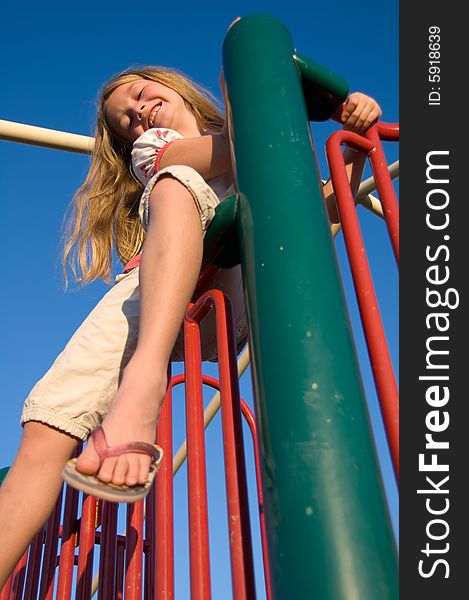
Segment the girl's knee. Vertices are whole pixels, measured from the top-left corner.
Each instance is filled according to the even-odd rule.
[[[78,439],[60,430],[38,421],[29,421],[24,424],[22,441],[21,446],[21,450],[25,451],[34,450],[37,448],[43,448],[45,452],[56,452],[63,449],[65,454],[72,452],[79,442]]]
[[[169,194],[173,195],[176,194],[187,195],[191,195],[187,187],[178,179],[169,173],[165,173],[160,176],[156,182],[152,191],[151,197],[156,195],[160,196],[162,195]]]
[[[157,181],[154,186],[149,199],[149,206],[152,211],[160,209],[167,210],[176,211],[185,210],[187,206],[191,211],[195,209],[194,199],[192,193],[184,183],[170,174],[164,173]]]
[[[160,214],[164,216],[172,215],[172,217],[182,219],[183,215],[186,219],[193,219],[198,216],[193,222],[199,222],[204,230],[205,214],[207,210],[205,206],[208,194],[205,182],[192,181],[192,169],[188,167],[181,167],[173,172],[161,172],[145,202],[144,209],[144,221],[151,222],[151,215]],[[194,170],[195,175],[199,176]]]

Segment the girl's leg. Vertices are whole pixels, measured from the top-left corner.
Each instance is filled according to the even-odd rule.
[[[22,442],[16,457],[0,490],[0,528],[1,534],[0,555],[0,590],[34,536],[48,518],[55,504],[62,484],[61,471],[77,444],[77,440],[66,434],[41,423],[32,421],[25,424]]]
[[[108,443],[112,445],[135,440],[153,443],[159,411],[167,388],[167,365],[200,272],[203,249],[203,238],[199,214],[191,194],[180,182],[169,176],[163,176],[155,185],[150,200],[150,221],[144,244],[140,269],[140,314],[139,337],[135,352],[124,370],[122,381],[103,423]],[[132,485],[146,482],[150,461],[149,457],[139,454],[126,454],[117,458],[106,458],[99,469],[99,459],[91,439],[77,461],[77,469],[87,474],[96,474],[104,482]]]

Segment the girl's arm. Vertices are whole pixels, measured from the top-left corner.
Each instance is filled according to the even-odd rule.
[[[380,107],[374,99],[359,92],[355,92],[348,97],[346,104],[341,116],[341,120],[343,124],[343,128],[354,132],[361,133],[373,124],[381,116],[382,112]],[[347,147],[344,151],[343,156],[347,174],[353,196],[355,197],[361,181],[366,160],[366,155]],[[332,235],[335,235],[340,228],[340,221],[337,208],[335,196],[330,178],[323,186],[323,192],[325,199],[326,207],[331,226]]]
[[[194,138],[187,138],[174,141],[162,154],[159,165],[160,169],[173,164],[182,164],[192,167],[206,179],[212,178],[231,171],[231,164],[229,142],[224,128],[223,133],[215,133]],[[341,118],[345,129],[360,132],[368,128],[375,120],[381,116],[381,109],[374,99],[357,92],[349,96]],[[364,155],[347,148],[344,153],[344,157],[348,174],[352,187],[352,191],[355,196],[360,183],[366,158]],[[329,180],[323,188],[331,224],[339,228],[339,221],[331,182]]]
[[[159,164],[159,169],[176,164],[188,165],[201,174],[204,179],[209,179],[226,173],[231,171],[231,165],[229,145],[228,139],[221,133],[214,133],[194,138],[187,138],[175,141],[171,143],[162,155]]]

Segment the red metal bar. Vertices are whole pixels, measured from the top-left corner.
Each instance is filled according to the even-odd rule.
[[[115,589],[115,584],[116,548],[117,544],[116,533],[118,504],[113,502],[103,501],[103,507],[102,530],[100,552],[99,575],[98,594],[99,598],[112,600]]]
[[[245,469],[237,365],[235,335],[232,309],[230,300],[219,290],[210,290],[201,296],[198,301],[186,312],[185,322],[200,322],[212,307],[215,309],[222,417],[228,513],[228,524],[230,535],[230,550],[233,594],[234,600],[250,600],[255,598],[255,586],[252,554],[247,485]],[[200,340],[198,350],[200,357]],[[196,348],[190,348],[191,353]]]
[[[263,502],[262,485],[260,465],[260,457],[257,438],[257,431],[255,423],[255,418],[252,412],[245,402],[241,399],[241,404],[242,412],[246,419],[252,435],[255,455],[256,475],[256,480],[258,500],[261,534],[261,539],[263,554],[264,574],[266,589],[266,594],[267,600],[272,600],[273,596],[271,586],[270,567],[268,559],[267,546],[267,538],[263,508]],[[203,384],[210,386],[215,389],[220,390],[220,383],[218,379],[203,374]],[[182,374],[172,378],[172,388],[185,382],[185,376]]]
[[[378,130],[380,140],[385,141],[399,141],[400,134],[399,127],[399,123],[391,123],[379,121],[374,127]]]
[[[144,559],[145,571],[144,594],[144,600],[153,600],[155,597],[155,573],[156,569],[155,548],[155,497],[156,481],[155,484],[151,489],[145,500],[145,509],[146,513],[145,526],[145,539],[144,550],[145,554]],[[159,595],[163,598],[163,593]]]
[[[2,592],[0,595],[0,599],[7,600],[9,599],[14,600],[22,598],[23,591],[23,587],[25,579],[26,567],[28,554],[28,550],[26,550],[18,562],[9,579],[4,587]]]
[[[23,555],[13,573],[13,581],[12,588],[11,592],[12,598],[22,598],[23,592],[23,588],[25,580],[27,560],[28,556],[28,550],[26,550]]]
[[[12,584],[13,574],[11,574],[6,581],[1,591],[0,592],[0,600],[9,600],[11,587]]]
[[[43,547],[44,533],[44,529],[41,529],[36,536],[30,546],[29,552],[27,572],[24,599],[27,600],[32,600],[37,597],[37,593],[39,577],[39,572],[41,561]]]
[[[236,561],[238,573],[244,573],[243,586],[238,582],[234,582],[234,599],[249,600],[256,597],[252,547],[252,538],[249,515],[249,508],[246,473],[238,374],[237,369],[235,331],[232,306],[230,299],[219,292],[220,305],[224,302],[224,310],[220,308],[216,311],[217,325],[217,346],[218,350],[223,431],[225,455],[227,496],[230,522],[233,532],[238,531],[240,536],[237,543],[231,536],[233,549],[232,554],[232,566]],[[239,514],[239,523],[234,517]],[[232,476],[235,472],[236,476],[234,482]]]
[[[399,130],[398,125],[386,124],[378,123],[367,130],[364,135],[373,144],[374,149],[369,156],[377,189],[383,208],[384,217],[397,263],[399,263],[399,207],[390,175],[388,169],[387,162],[381,139],[392,140],[399,140]]]
[[[80,523],[78,564],[77,577],[76,600],[89,600],[91,592],[94,552],[95,531],[97,512],[97,501],[95,497],[91,496],[85,496],[83,501],[81,518]]]
[[[204,429],[202,377],[201,368],[202,368],[199,326],[189,318],[190,307],[184,320],[184,335],[186,387],[186,423],[188,490],[190,574],[191,600],[210,600],[211,594],[208,525],[208,509],[206,471]]]
[[[58,537],[62,504],[63,485],[58,498],[47,524],[42,569],[40,588],[40,600],[52,600],[53,596],[55,576],[58,541]]]
[[[150,513],[155,524],[150,523],[146,533],[151,532],[151,551],[154,555],[149,557],[154,568],[150,570],[149,583],[159,599],[174,600],[174,540],[173,489],[173,466],[172,417],[172,402],[171,365],[168,365],[168,387],[161,411],[156,437],[156,443],[164,449],[164,456],[155,483],[153,494],[150,499],[151,504],[147,506],[147,520]],[[148,598],[152,600],[156,596],[151,594]]]
[[[119,543],[117,547],[116,573],[116,591],[115,596],[116,600],[123,600],[124,597],[123,592],[124,572],[125,552],[125,546]]]
[[[141,600],[142,592],[143,551],[143,499],[135,503],[127,505],[127,525],[125,566],[125,600]]]
[[[326,144],[326,150],[337,203],[357,298],[372,368],[396,476],[399,480],[399,409],[398,390],[390,357],[369,267],[361,234],[353,196],[348,181],[340,145],[345,144],[369,155],[376,149],[370,141],[354,133],[346,131],[337,131],[330,136]]]
[[[79,492],[68,485],[66,489],[61,545],[57,589],[57,599],[64,600],[71,597],[75,551],[77,533],[77,513]]]
[[[242,413],[245,418],[251,432],[252,437],[255,463],[256,484],[258,499],[261,539],[264,576],[267,600],[273,600],[273,595],[271,581],[270,564],[268,556],[268,550],[267,533],[263,501],[260,455],[259,449],[256,423],[254,414],[244,400],[241,399],[241,407]]]

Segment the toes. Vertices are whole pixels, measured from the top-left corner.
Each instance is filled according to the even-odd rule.
[[[140,468],[139,471],[138,479],[138,483],[142,485],[146,483],[147,480],[150,467],[151,461],[150,457],[142,457],[139,463]]]
[[[123,455],[119,457],[113,457],[105,459],[98,474],[98,478],[105,483],[112,483],[116,485],[124,485],[133,486],[138,484],[142,485],[147,481],[150,464],[150,459],[137,454]]]
[[[103,462],[98,474],[98,478],[105,483],[110,483],[113,479],[113,475],[114,471],[117,461],[117,457],[109,457],[111,458],[106,458]]]
[[[91,440],[90,440],[87,445],[83,451],[77,459],[76,467],[78,471],[88,474],[94,474],[99,470],[100,460]]]
[[[140,461],[141,459],[139,455],[131,455],[128,462],[129,466],[125,480],[125,484],[129,486],[134,486],[139,483]]]
[[[150,458],[137,454],[133,455],[128,455],[128,469],[125,478],[125,484],[129,486],[142,485],[146,483],[148,476],[150,465]]]
[[[122,485],[125,483],[127,474],[129,469],[129,465],[131,462],[131,457],[127,455],[122,455],[118,457],[117,463],[115,466],[113,475],[112,479],[112,483],[118,485]]]

